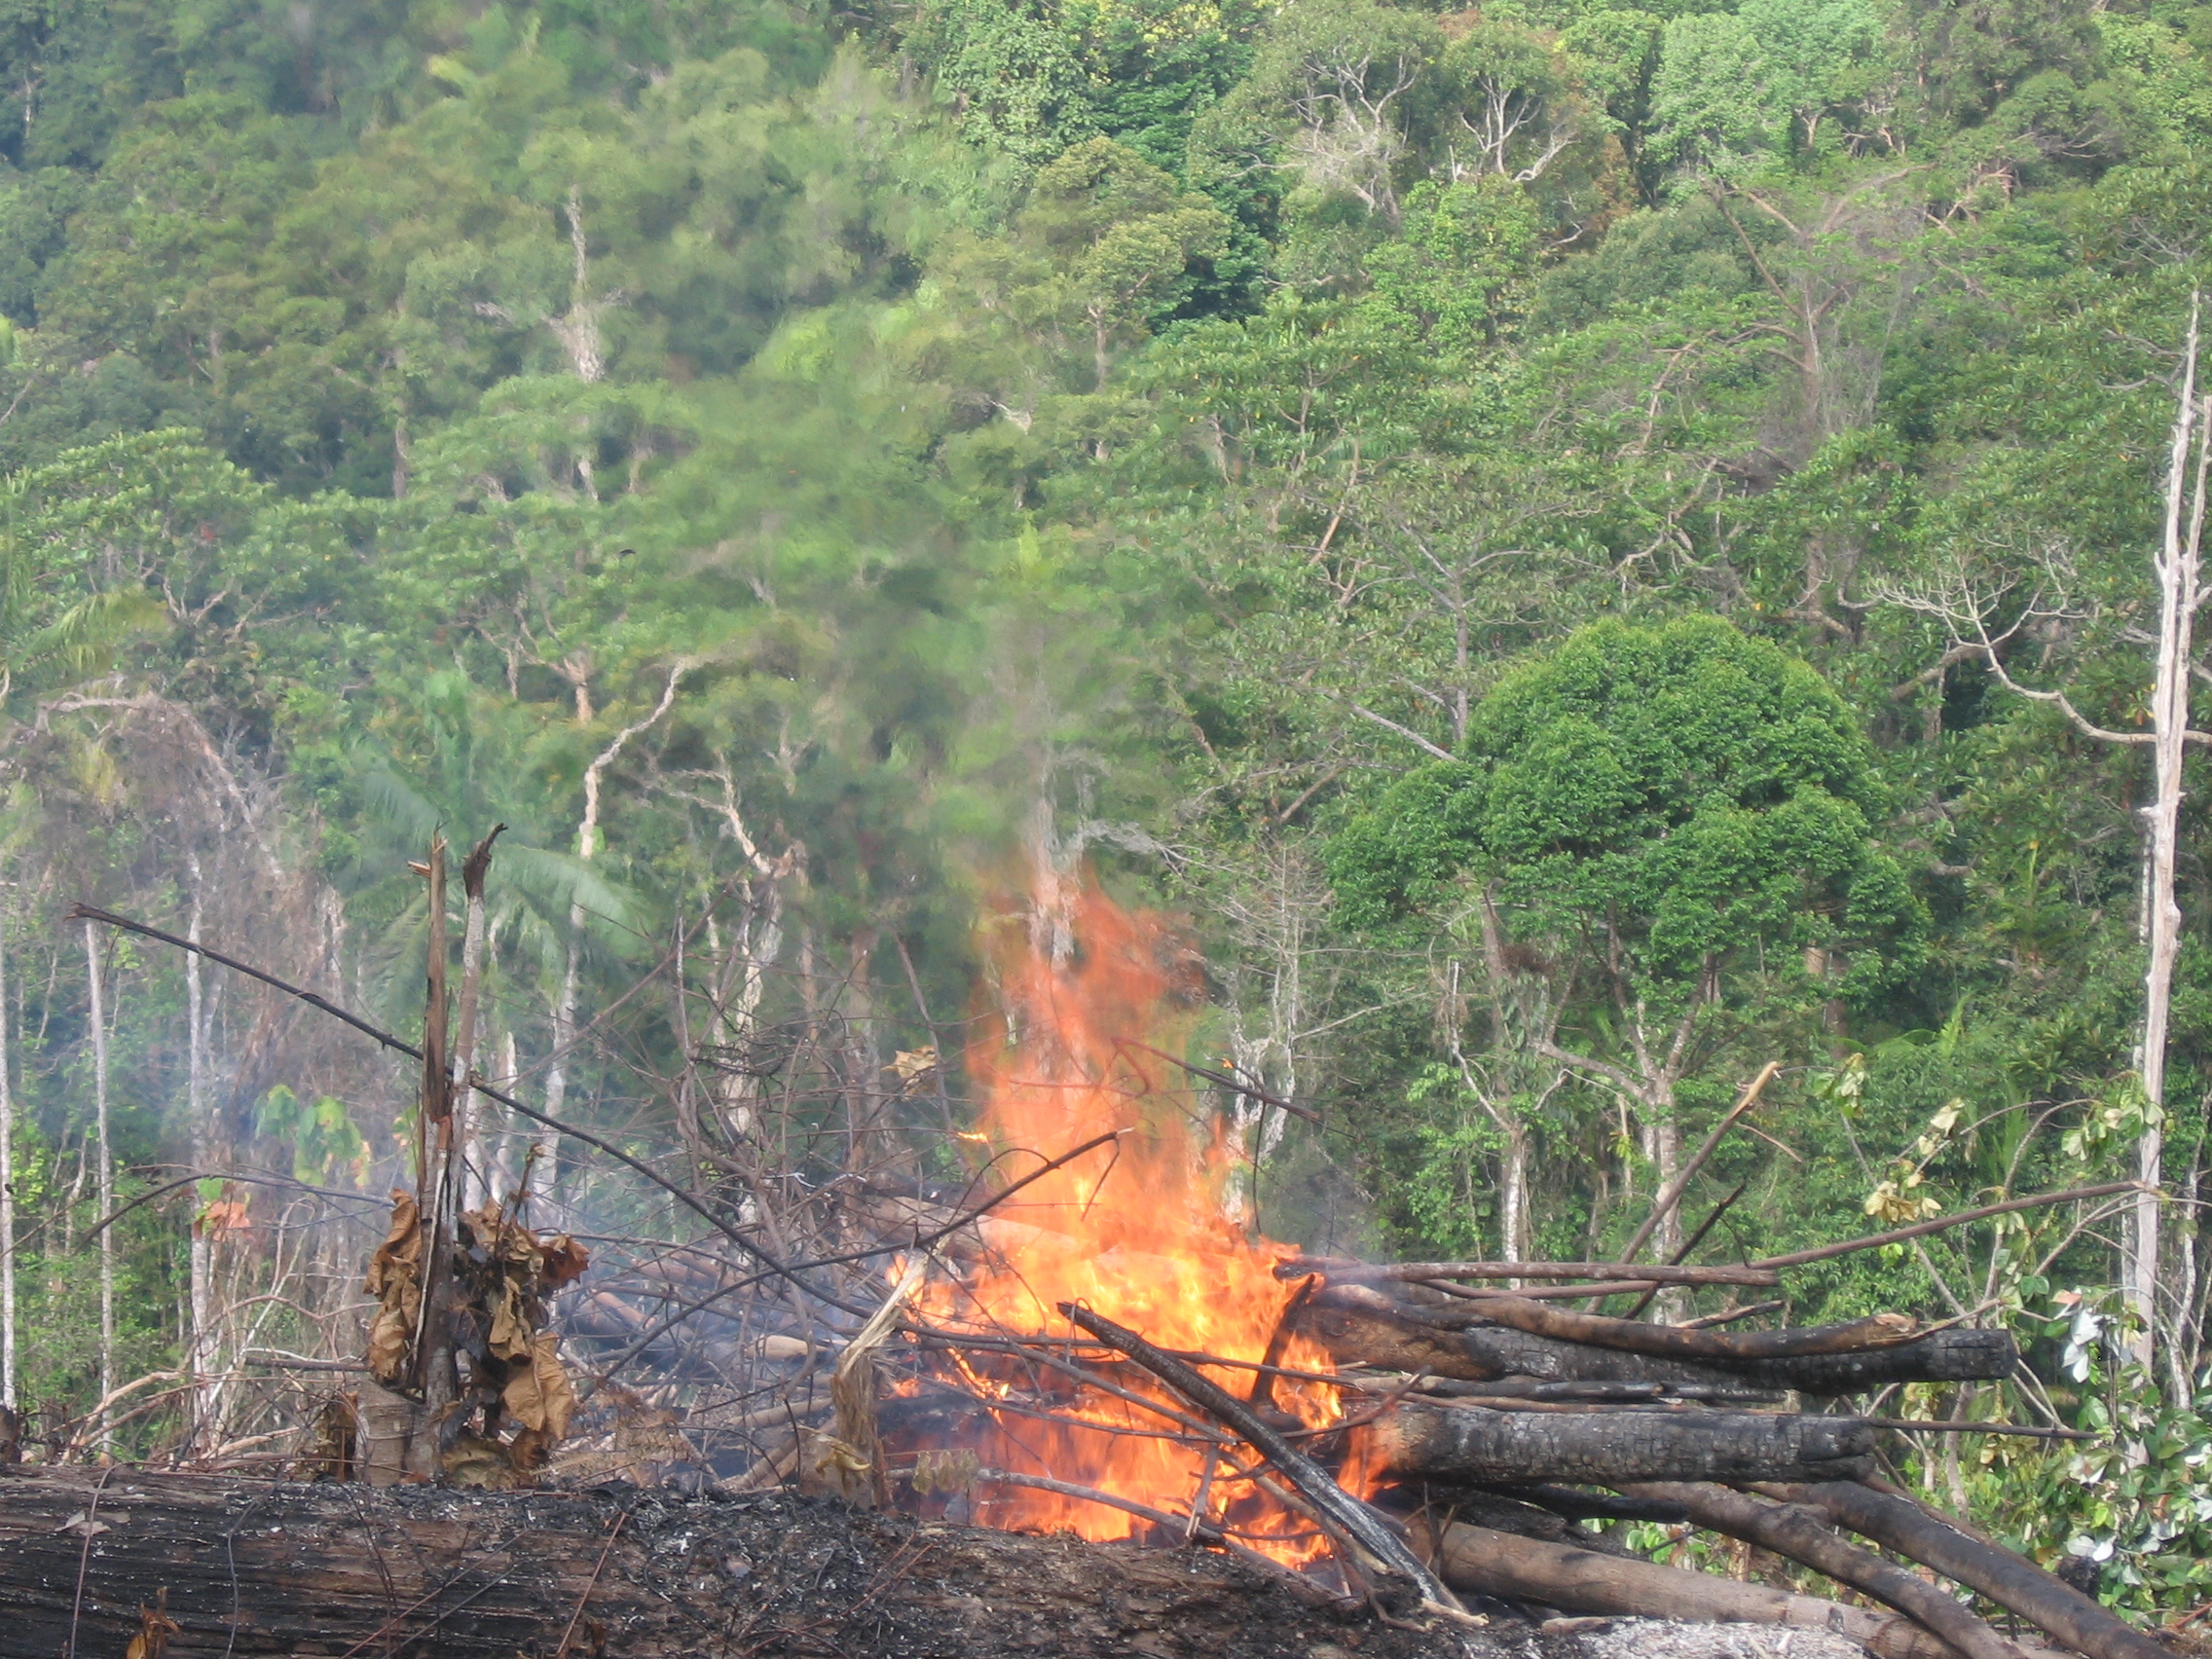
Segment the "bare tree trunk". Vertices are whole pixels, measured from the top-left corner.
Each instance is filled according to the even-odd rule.
[[[547,318],[547,324],[569,356],[577,379],[587,385],[603,381],[606,369],[599,316],[608,305],[619,303],[621,295],[615,292],[596,299],[591,296],[588,246],[579,186],[571,184],[565,203],[573,259],[573,270],[570,310],[564,316]],[[590,474],[588,458],[578,467],[587,489],[596,497]]]
[[[1657,1193],[1664,1195],[1675,1187],[1680,1168],[1680,1148],[1672,1079],[1663,1077],[1651,1081],[1638,1103],[1641,1148],[1655,1168]],[[1666,1263],[1676,1260],[1682,1244],[1679,1203],[1669,1205],[1659,1216],[1655,1236],[1655,1258]],[[1688,1304],[1679,1287],[1669,1286],[1657,1298],[1658,1316],[1668,1324],[1680,1321]]]
[[[1522,1261],[1530,1257],[1529,1189],[1530,1139],[1526,1126],[1516,1119],[1504,1130],[1506,1142],[1500,1158],[1500,1201],[1501,1242],[1509,1260]]]
[[[511,1197],[516,1191],[517,1183],[513,1150],[513,1120],[503,1119],[504,1128],[498,1138],[496,1153],[491,1154],[491,1176],[498,1193]],[[517,1085],[519,1068],[516,1039],[511,1023],[502,1027],[497,1047],[498,1056],[496,1078],[502,1091],[512,1094]]]
[[[1649,1142],[1661,1193],[1675,1186],[1680,1167],[1680,1143],[1672,1080],[1662,1080],[1646,1104]],[[1674,1205],[1661,1218],[1656,1235],[1658,1260],[1673,1261],[1682,1242],[1679,1205]]]
[[[563,1115],[569,1080],[569,1051],[573,1043],[575,1012],[580,986],[580,957],[586,912],[579,899],[571,902],[563,976],[555,1006],[552,1026],[553,1054],[546,1077],[545,1115],[558,1120]],[[598,851],[605,774],[632,739],[656,724],[670,710],[682,680],[693,664],[682,658],[670,668],[664,689],[655,708],[643,719],[621,729],[602,752],[587,765],[583,777],[585,803],[577,833],[577,860],[588,866]],[[541,1127],[532,1156],[532,1190],[551,1195],[558,1148],[557,1132]],[[577,683],[579,720],[588,717],[588,705],[581,682]]]
[[[2141,1073],[2147,1107],[2144,1130],[2137,1146],[2137,1177],[2145,1186],[2129,1216],[2123,1271],[2124,1296],[2139,1324],[2135,1352],[2148,1365],[2156,1352],[2163,1103],[2172,984],[2182,923],[2175,884],[2194,612],[2199,602],[2200,550],[2205,490],[2204,412],[2197,392],[2198,316],[2194,301],[2178,403],[2171,438],[2162,541],[2155,569],[2159,587],[2160,619],[2152,709],[2155,796],[2144,814],[2148,826],[2146,917],[2148,957]],[[2188,1395],[2185,1373],[2177,1378],[2181,1398]]]
[[[477,1025],[486,939],[485,886],[493,842],[505,827],[500,824],[473,848],[462,868],[465,907],[461,987],[456,1035],[449,1071],[457,1156],[461,1161],[462,1207],[475,1208],[490,1196],[469,1075],[477,1060]]]
[[[427,878],[427,934],[424,1020],[417,1128],[419,1154],[417,1206],[423,1231],[420,1313],[413,1360],[422,1402],[422,1428],[404,1448],[406,1473],[425,1481],[438,1478],[445,1440],[459,1426],[452,1420],[459,1392],[451,1279],[455,1242],[452,1097],[450,1072],[446,909],[448,846],[441,831],[433,830],[424,868]]]
[[[546,1115],[558,1121],[564,1115],[569,1077],[569,1051],[574,1039],[574,1019],[580,969],[580,936],[585,916],[581,904],[572,903],[568,920],[570,929],[563,977],[555,1004],[551,1028],[552,1056],[547,1072],[544,1099]],[[526,1164],[525,1192],[553,1197],[558,1169],[559,1135],[556,1130],[540,1125]]]
[[[204,1225],[196,1219],[189,1241],[189,1343],[187,1366],[191,1389],[190,1430],[196,1447],[211,1446],[219,1417],[211,1297],[212,1241]],[[207,1025],[202,957],[196,952],[185,953],[188,1033],[187,1127],[194,1169],[203,1171],[212,1165],[207,1107]],[[199,942],[203,914],[200,862],[195,854],[188,861],[194,891],[188,938]]]
[[[113,1164],[111,1153],[108,1091],[108,1057],[105,1004],[98,940],[93,922],[86,920],[85,930],[93,1068],[97,1169],[96,1186],[98,1207],[103,1221],[113,1212]],[[100,1328],[100,1388],[103,1401],[111,1396],[115,1385],[114,1250],[115,1228],[103,1226],[99,1233]],[[100,1442],[103,1451],[112,1450],[113,1434],[103,1423]]]
[[[14,1128],[14,1107],[9,1072],[4,930],[0,932],[0,1406],[13,1411],[18,1404],[18,1382]]]

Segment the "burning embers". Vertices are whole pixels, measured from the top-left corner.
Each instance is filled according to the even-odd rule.
[[[1295,1435],[1337,1420],[1336,1392],[1294,1374],[1334,1369],[1327,1353],[1285,1328],[1299,1287],[1275,1276],[1289,1251],[1248,1237],[1226,1218],[1239,1172],[1235,1150],[1173,1079],[1166,1059],[1193,997],[1176,964],[1180,943],[1156,917],[1124,911],[1095,890],[1071,895],[1067,947],[1011,924],[994,965],[1002,1011],[967,1057],[985,1098],[978,1124],[1002,1186],[1033,1177],[990,1211],[953,1271],[935,1274],[916,1302],[927,1325],[948,1338],[914,1400],[968,1398],[957,1431],[940,1416],[936,1434],[960,1434],[986,1473],[969,1492],[969,1518],[1005,1529],[1067,1529],[1093,1540],[1153,1534],[1161,1513],[1192,1533],[1214,1530],[1289,1564],[1326,1552],[1315,1526],[1270,1493],[1266,1467],[1136,1367],[1074,1329],[1059,1305],[1090,1307],[1184,1357],[1201,1357],[1212,1379]],[[1015,1480],[1045,1480],[1129,1503],[1127,1510]],[[1039,1173],[1039,1161],[1095,1140],[1092,1150]]]

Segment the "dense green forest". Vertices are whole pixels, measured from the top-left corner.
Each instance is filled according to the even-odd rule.
[[[2038,1375],[1999,1390],[1916,1389],[1913,1409],[2116,1429],[2082,1446],[1949,1436],[1910,1475],[2125,1608],[2181,1613],[2212,1596],[2204,1128],[2212,1063],[2212,822],[2184,789],[2173,864],[2181,925],[2160,1098],[2142,1083],[2159,549],[2194,290],[2212,254],[2212,7],[2176,0],[1505,0],[1463,12],[1356,0],[10,0],[0,12],[0,935],[17,1301],[9,1378],[43,1444],[65,1447],[106,1388],[263,1348],[353,1343],[360,1253],[407,1144],[404,1076],[311,1015],[143,941],[64,922],[80,898],[218,943],[399,1028],[420,1020],[424,846],[506,825],[492,877],[482,1070],[761,1213],[858,1172],[952,1177],[981,917],[1054,914],[1081,880],[1179,916],[1205,964],[1189,1053],[1319,1118],[1207,1094],[1245,1167],[1240,1218],[1309,1246],[1602,1260],[1760,1065],[1786,1068],[1680,1206],[1711,1259],[1743,1259],[2008,1196],[2134,1175],[2144,1135],[2161,1133],[2167,1191],[2151,1350],[2119,1285],[2121,1208],[2046,1211],[1827,1265],[1801,1281],[1794,1318],[1892,1309],[2009,1320]],[[504,1124],[484,1156],[608,1231],[645,1225],[576,1157]],[[148,1446],[199,1431],[171,1387],[111,1405],[113,1431]],[[92,1237],[112,1202],[181,1182]]]

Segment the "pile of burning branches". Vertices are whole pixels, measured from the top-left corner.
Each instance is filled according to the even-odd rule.
[[[1364,1262],[1302,1255],[1232,1221],[1241,1146],[1169,1080],[1179,1011],[1194,1003],[1182,953],[1157,924],[1086,894],[1065,929],[1081,950],[1010,927],[992,977],[1002,1012],[966,1056],[980,1096],[965,1184],[851,1178],[782,1203],[773,1180],[677,1182],[612,1141],[535,1112],[453,1060],[471,1051],[470,950],[449,1042],[443,938],[432,937],[431,1015],[420,1048],[340,1015],[423,1063],[419,1190],[400,1197],[370,1287],[381,1298],[354,1411],[364,1447],[326,1435],[317,1472],[382,1478],[589,1481],[620,1468],[744,1492],[790,1485],[939,1520],[1217,1549],[1251,1562],[1310,1599],[1452,1625],[1518,1609],[1822,1627],[1886,1659],[2019,1659],[2027,1648],[1900,1556],[2088,1659],[2148,1659],[2161,1650],[2079,1593],[1880,1477],[1885,1434],[2074,1434],[2063,1427],[1876,1417],[1848,1403],[1905,1384],[1993,1382],[2016,1375],[2020,1355],[2004,1330],[1886,1313],[1827,1327],[1753,1326],[1786,1309],[1789,1269],[2006,1215],[2115,1199],[2130,1182],[2029,1197],[1761,1262],[1690,1265],[1719,1211],[1666,1264],[1633,1258],[1776,1069],[1762,1073],[1667,1189],[1619,1262]],[[573,1239],[533,1231],[496,1198],[468,1207],[453,1125],[472,1089],[629,1167],[707,1233],[681,1244],[601,1236],[593,1273]],[[1849,1603],[1649,1564],[1579,1525],[1613,1518],[1706,1529],[1833,1579]],[[1687,1287],[1723,1287],[1731,1305],[1707,1317],[1656,1323],[1640,1315]],[[476,928],[489,837],[463,866]]]

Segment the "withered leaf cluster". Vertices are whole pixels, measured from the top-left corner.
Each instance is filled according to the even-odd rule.
[[[535,1468],[566,1435],[576,1402],[574,1389],[558,1354],[559,1335],[542,1327],[544,1295],[580,1276],[589,1264],[588,1251],[565,1235],[540,1235],[519,1222],[510,1210],[495,1200],[461,1216],[463,1245],[457,1263],[457,1282],[464,1288],[466,1316],[456,1323],[483,1395],[497,1385],[497,1405],[486,1399],[486,1429],[497,1430],[502,1418],[512,1419],[520,1431],[506,1445],[507,1459],[518,1472]]]
[[[365,1292],[379,1299],[379,1309],[371,1325],[366,1359],[372,1377],[388,1387],[407,1382],[412,1366],[414,1341],[421,1322],[423,1262],[424,1235],[417,1203],[412,1195],[396,1188],[392,1193],[392,1216],[388,1235],[373,1255],[365,1279]]]
[[[574,1387],[560,1357],[558,1333],[544,1327],[546,1295],[582,1275],[590,1263],[587,1250],[567,1235],[539,1235],[518,1219],[512,1208],[495,1199],[461,1215],[454,1243],[448,1309],[456,1354],[466,1361],[470,1385],[462,1409],[482,1421],[457,1427],[443,1460],[449,1475],[468,1485],[503,1485],[539,1466],[567,1433],[577,1402]],[[367,1364],[378,1382],[397,1389],[413,1383],[417,1344],[424,1322],[424,1270],[428,1237],[415,1197],[395,1189],[389,1232],[370,1262],[365,1288],[379,1300],[368,1342]]]

